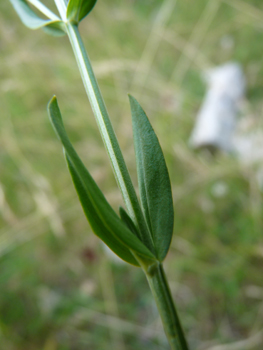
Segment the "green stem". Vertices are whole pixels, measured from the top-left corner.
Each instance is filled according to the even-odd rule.
[[[91,64],[80,35],[76,24],[68,22],[66,24],[67,32],[79,69],[83,82],[86,91],[99,128],[103,140],[110,159],[111,161],[116,180],[120,189],[129,214],[141,233],[141,241],[155,254],[152,238],[148,229],[144,218],[127,168],[117,139],[114,131],[102,96],[95,76]]]
[[[67,19],[66,16],[67,8],[65,3],[64,0],[54,0],[61,17],[61,18],[66,24]]]
[[[171,294],[164,270],[162,264],[158,263],[149,268],[144,270],[151,290],[157,306],[161,317],[164,329],[172,350],[188,350],[188,346],[184,334]]]
[[[38,0],[28,0],[28,2],[32,4],[34,6],[47,17],[52,20],[57,21],[58,21],[61,19],[57,16],[44,5]]]
[[[146,224],[133,186],[116,137],[103,99],[94,73],[76,24],[68,22],[66,24],[67,32],[71,45],[73,49],[82,79],[103,140],[114,170],[115,177],[122,193],[125,204],[131,217],[142,234],[141,239],[152,252],[154,252],[154,248],[152,239]],[[175,307],[161,262],[156,263],[150,267],[141,262],[141,265],[145,273],[160,314],[166,334],[172,350],[188,350],[188,348],[178,316]],[[58,2],[62,0],[55,0]]]

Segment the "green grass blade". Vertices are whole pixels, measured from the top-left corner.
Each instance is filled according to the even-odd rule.
[[[45,28],[48,33],[55,36],[61,35],[65,35],[65,32],[63,30],[63,26],[64,26],[63,22],[59,20],[57,21],[43,19],[36,14],[29,6],[25,0],[10,0],[10,1],[14,8],[24,25],[31,29],[35,30],[41,28]]]
[[[86,196],[88,196],[93,207],[103,226],[106,226],[113,238],[117,239],[128,248],[141,255],[148,258],[155,259],[154,255],[149,250],[126,226],[117,215],[108,202],[88,171],[83,164],[73,147],[66,133],[62,120],[56,97],[53,97],[49,104],[48,109],[52,124],[58,136],[62,143],[70,163],[74,169],[82,186],[81,188],[85,190]]]
[[[135,98],[129,96],[132,114],[134,142],[136,157],[138,178],[141,202],[146,220],[154,242],[157,255],[159,260],[162,261],[166,255],[172,238],[174,215],[170,180],[164,157],[157,137],[144,111]]]
[[[138,263],[128,248],[117,239],[113,236],[108,228],[100,218],[93,204],[78,175],[67,154],[65,154],[70,173],[81,204],[84,212],[91,226],[93,231],[112,251],[122,259],[127,262],[138,267],[140,265]]]
[[[97,0],[69,0],[67,8],[67,19],[76,21],[78,23],[88,15],[95,5]]]

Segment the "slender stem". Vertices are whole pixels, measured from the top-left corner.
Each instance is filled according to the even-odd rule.
[[[64,0],[54,0],[61,17],[64,22],[68,21],[67,20],[66,16],[67,8],[65,3]]]
[[[154,247],[152,238],[148,229],[144,218],[127,168],[116,136],[114,131],[102,96],[95,76],[88,56],[78,30],[78,26],[69,22],[66,25],[67,31],[75,56],[83,82],[85,88],[93,111],[103,140],[110,159],[111,161],[116,180],[120,189],[129,214],[142,234],[141,235],[141,239],[154,254]]]
[[[158,263],[151,267],[146,270],[144,269],[148,282],[157,306],[161,317],[164,329],[172,350],[188,350],[188,346],[184,334],[171,294],[164,270],[162,264]]]
[[[38,0],[28,0],[28,2],[32,4],[34,6],[47,17],[52,20],[56,21],[61,19],[57,16],[50,10]]]

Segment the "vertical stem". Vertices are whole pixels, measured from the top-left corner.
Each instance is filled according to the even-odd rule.
[[[57,6],[62,18],[65,22],[68,36],[70,40],[85,88],[91,104],[92,109],[96,118],[98,126],[111,161],[116,179],[122,194],[129,213],[141,232],[142,232],[141,239],[152,252],[154,252],[154,247],[153,242],[145,221],[133,186],[115,134],[103,99],[87,54],[79,33],[77,25],[66,21],[65,4],[63,0],[55,0]],[[180,323],[162,265],[158,262],[151,266],[146,266],[142,260],[141,265],[145,273],[160,314],[166,334],[172,350],[188,350],[188,346]]]
[[[52,20],[56,21],[61,19],[57,16],[44,5],[38,0],[28,0],[28,2],[32,4],[34,6],[47,17],[51,19]]]
[[[103,99],[87,53],[79,33],[77,25],[70,23],[66,23],[67,31],[75,56],[83,82],[86,91],[93,111],[103,140],[110,159],[111,161],[116,180],[120,189],[129,214],[142,234],[141,239],[154,254],[154,247],[152,239],[148,229],[139,204],[136,193],[132,184],[131,179],[122,154]]]
[[[188,350],[188,347],[181,324],[173,301],[170,290],[162,264],[159,263],[154,265],[147,270],[144,270],[151,290],[160,314],[165,332],[169,342],[172,350]]]
[[[67,9],[66,5],[64,1],[65,0],[54,0],[58,10],[62,19],[66,24],[67,20],[66,15]]]

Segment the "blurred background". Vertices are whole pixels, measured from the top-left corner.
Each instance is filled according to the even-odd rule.
[[[165,264],[172,291],[192,350],[261,350],[263,342],[263,228],[262,185],[263,143],[250,144],[248,159],[258,152],[262,154],[253,161],[245,161],[234,153],[195,151],[189,145],[189,139],[195,124],[196,116],[206,93],[206,85],[202,78],[203,70],[235,60],[242,66],[247,85],[238,122],[242,124],[243,136],[263,135],[263,0],[106,0],[99,0],[94,10],[80,25],[80,31],[91,59],[117,135],[132,177],[137,187],[130,112],[127,94],[132,93],[146,110],[163,148],[170,174],[173,190],[175,213],[174,237]],[[145,279],[140,269],[114,261],[91,231],[80,206],[65,163],[61,146],[48,120],[46,105],[53,94],[57,95],[66,127],[75,147],[110,202],[117,210],[122,201],[67,39],[50,37],[40,30],[33,32],[23,26],[8,1],[0,1],[0,103],[1,107],[0,130],[0,350],[102,350],[169,349],[159,318]],[[42,1],[53,8],[52,1]]]

